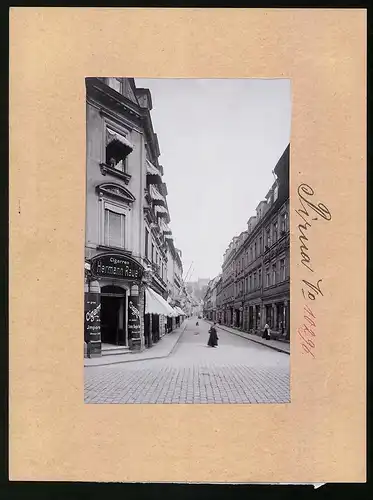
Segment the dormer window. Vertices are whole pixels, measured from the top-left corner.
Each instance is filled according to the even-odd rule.
[[[277,199],[278,197],[278,184],[276,184],[275,189],[274,187],[273,199],[274,203]]]
[[[122,93],[122,82],[120,78],[112,77],[108,78],[107,79],[107,83],[111,88],[119,93]]]

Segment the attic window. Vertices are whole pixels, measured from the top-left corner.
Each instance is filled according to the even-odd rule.
[[[273,200],[276,201],[278,197],[278,186],[277,183],[274,189]]]
[[[105,152],[106,156],[105,161],[107,165],[111,167],[120,172],[126,172],[126,161],[128,156],[133,150],[133,146],[127,139],[124,135],[118,133],[111,129],[107,127],[106,130],[106,150]]]
[[[119,78],[115,78],[112,77],[108,78],[107,79],[107,84],[114,90],[120,93],[122,93],[122,83],[120,79]]]

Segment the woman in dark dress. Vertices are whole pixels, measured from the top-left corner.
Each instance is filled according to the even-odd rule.
[[[209,334],[210,334],[209,337],[208,343],[207,345],[211,347],[217,347],[218,345],[218,337],[216,327],[215,328],[216,323],[214,321],[214,325],[210,327]]]

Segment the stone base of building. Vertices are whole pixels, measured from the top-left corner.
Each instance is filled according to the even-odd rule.
[[[130,339],[129,342],[129,349],[132,351],[138,352],[142,352],[145,348],[145,347],[143,343],[140,338],[136,339]]]

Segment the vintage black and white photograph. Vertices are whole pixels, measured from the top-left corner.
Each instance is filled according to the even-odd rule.
[[[290,403],[290,264],[289,169],[291,117],[291,84],[289,79],[150,79],[127,77],[90,77],[85,79],[86,91],[86,208],[84,286],[84,401],[89,404],[251,404]]]

